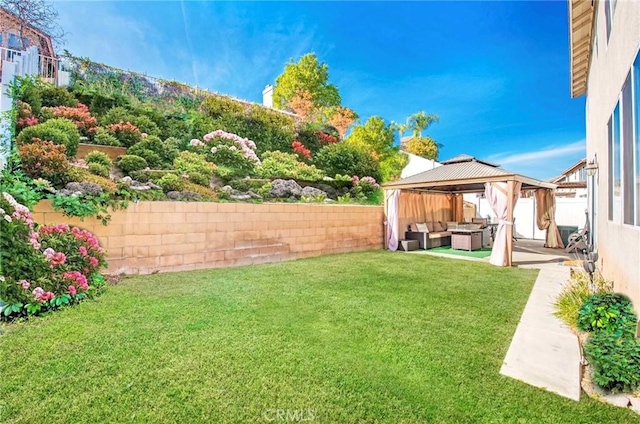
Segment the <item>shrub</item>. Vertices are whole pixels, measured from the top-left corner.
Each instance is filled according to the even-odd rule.
[[[30,144],[26,144],[19,147],[19,152],[21,159],[21,167],[25,174],[34,179],[42,178],[51,182],[54,186],[59,187],[63,186],[70,180],[69,175],[69,171],[70,165],[65,154],[65,146],[52,143],[53,142],[36,139]]]
[[[78,104],[78,100],[65,88],[61,87],[57,87],[52,84],[46,84],[40,88],[40,92],[42,104],[43,107],[56,107],[60,106],[73,107]]]
[[[80,181],[93,183],[98,185],[102,187],[103,191],[109,193],[113,193],[117,191],[118,187],[116,183],[112,180],[110,178],[104,177],[90,173],[88,170],[82,168],[74,167],[74,171],[77,170],[78,174],[71,179],[74,181]]]
[[[319,168],[323,170],[329,175],[341,174],[354,175],[361,177],[367,176],[371,176],[377,181],[381,181],[381,170],[378,162],[374,159],[365,151],[357,146],[347,143],[341,142],[328,145],[324,147],[319,151],[314,160],[314,164]]]
[[[323,172],[312,165],[308,165],[302,162],[299,162],[296,155],[288,153],[284,153],[279,151],[265,152],[262,157],[263,159],[262,164],[258,169],[258,173],[261,177],[268,178],[293,178],[308,181],[317,181],[322,179],[324,175]]]
[[[100,269],[105,266],[104,253],[99,246],[96,238],[90,233],[75,227],[71,228],[65,224],[42,227],[36,232],[32,217],[27,208],[17,202],[8,193],[1,193],[0,206],[3,215],[0,220],[0,250],[4,253],[0,257],[0,268],[3,274],[0,280],[0,298],[5,303],[0,309],[2,319],[36,314],[77,302],[94,293],[103,280],[99,274]]]
[[[112,146],[121,146],[121,144],[117,138],[110,133],[104,128],[99,127],[96,131],[93,138],[93,144]]]
[[[619,337],[611,333],[603,332],[598,332],[591,335],[584,346],[585,356],[593,367],[592,379],[598,386],[613,392],[631,392],[640,388],[640,339],[631,337]]]
[[[41,114],[45,120],[56,118],[62,118],[67,119],[74,123],[74,124],[83,135],[88,136],[95,132],[97,124],[96,118],[92,117],[87,106],[78,103],[75,107],[62,106],[52,107],[43,107],[41,110]]]
[[[200,200],[215,200],[217,197],[215,192],[211,188],[200,185],[187,181],[183,181],[183,190],[184,190],[198,194],[203,198]]]
[[[227,97],[215,95],[210,95],[201,104],[200,110],[207,115],[213,118],[216,118],[221,116],[230,114],[239,115],[244,115],[247,105],[236,100]]]
[[[199,172],[195,172],[194,171],[187,173],[188,179],[188,180],[196,184],[207,187],[209,186],[211,179],[211,178],[206,175]]]
[[[617,293],[597,293],[589,296],[579,310],[577,323],[579,330],[589,332],[604,332],[619,336],[634,334],[637,320],[632,304],[628,297]]]
[[[207,161],[204,156],[193,152],[183,151],[175,159],[173,163],[174,168],[181,173],[191,174],[192,173],[197,173],[203,175],[208,180],[212,177],[215,166]]]
[[[165,138],[174,138],[177,140],[186,140],[190,139],[192,129],[190,124],[185,117],[173,116],[168,117],[160,123],[161,135]],[[211,130],[199,133],[203,134]]]
[[[95,175],[101,176],[106,178],[109,177],[110,172],[110,168],[102,164],[98,163],[89,163],[88,166],[89,172]]]
[[[170,166],[173,162],[178,153],[178,151],[174,145],[162,141],[159,137],[151,135],[143,139],[128,149],[127,153],[137,155],[145,158],[151,167]]]
[[[100,164],[108,168],[112,167],[112,162],[109,156],[103,152],[97,151],[92,151],[87,154],[84,160],[88,163],[95,163]]]
[[[217,167],[218,174],[223,178],[227,179],[243,177],[250,175],[254,170],[255,166],[260,164],[260,160],[255,153],[255,142],[232,133],[229,133],[221,130],[217,130],[207,134],[203,137],[204,141],[196,139],[191,140],[190,145],[190,149],[198,153],[204,154],[208,162],[214,163]]]
[[[172,191],[181,191],[184,187],[184,180],[180,176],[173,174],[166,174],[156,182],[162,189],[166,193]]]
[[[216,128],[231,133],[253,140],[256,144],[256,151],[261,154],[267,151],[278,150],[284,151],[289,149],[294,138],[295,124],[295,119],[291,116],[265,108],[259,105],[247,104],[217,96],[213,96],[203,101],[200,114],[194,116],[193,125],[193,136],[197,137]]]
[[[107,125],[106,128],[107,132],[115,137],[123,147],[130,147],[142,140],[142,134],[138,128],[130,122],[124,123],[118,123]]]
[[[100,119],[100,125],[107,126],[112,124],[116,124],[129,122],[133,123],[135,117],[131,111],[123,107],[115,107],[108,110]]]
[[[38,139],[48,141],[65,146],[67,157],[73,157],[76,153],[80,139],[80,135],[75,125],[70,121],[66,119],[52,119],[43,123],[28,127],[22,130],[18,135],[16,140],[19,145],[31,143],[34,139]]]
[[[16,79],[20,94],[18,100],[29,104],[35,116],[39,116],[42,105],[42,98],[38,79],[34,76],[30,76],[26,77],[17,77]]]
[[[35,116],[34,117],[30,104],[17,100],[17,114],[16,129],[20,130],[26,127],[35,125],[39,123],[39,119]]]
[[[142,170],[148,167],[148,165],[145,159],[139,156],[133,155],[122,155],[118,160],[116,165],[126,174],[128,175],[132,172]]]
[[[338,142],[339,138],[335,135],[331,133],[331,130],[322,125],[308,123],[298,130],[296,140],[306,147],[310,151],[310,155],[314,155],[324,146]],[[333,128],[333,132],[337,132]]]
[[[561,319],[571,328],[578,330],[578,318],[580,309],[590,295],[600,292],[611,292],[611,284],[605,281],[600,274],[594,275],[594,282],[593,286],[587,273],[582,271],[576,272],[572,270],[570,279],[563,287],[561,292],[555,300],[553,304],[555,310],[554,315]]]

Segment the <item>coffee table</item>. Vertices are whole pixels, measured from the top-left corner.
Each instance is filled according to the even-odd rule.
[[[469,251],[478,250],[482,248],[482,236],[483,230],[479,229],[451,229],[451,245],[452,249],[461,250],[465,250]]]

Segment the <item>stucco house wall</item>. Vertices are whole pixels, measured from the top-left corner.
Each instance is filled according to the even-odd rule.
[[[595,211],[595,233],[597,250],[599,254],[598,264],[605,277],[614,281],[616,291],[623,292],[631,297],[636,308],[640,310],[640,226],[634,226],[608,221],[608,190],[609,162],[607,125],[618,100],[625,80],[632,67],[640,47],[640,1],[618,1],[613,19],[611,34],[607,43],[604,8],[606,4],[603,0],[596,2],[595,33],[592,42],[592,54],[587,83],[586,127],[587,157],[588,162],[597,156],[599,168],[596,176],[589,179],[590,191],[595,202],[590,206],[592,217]],[[596,187],[595,194],[590,188],[593,183]]]

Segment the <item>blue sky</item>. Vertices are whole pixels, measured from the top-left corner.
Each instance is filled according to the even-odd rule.
[[[74,54],[116,66],[202,86],[222,93],[260,102],[262,89],[279,75],[287,61],[313,51],[330,67],[330,80],[339,87],[345,105],[355,110],[362,119],[375,115],[401,122],[410,114],[419,110],[440,114],[441,121],[426,132],[443,145],[441,160],[463,153],[494,161],[507,169],[543,179],[555,176],[585,155],[584,99],[569,98],[569,61],[567,4],[563,1],[525,2],[208,2],[187,1],[135,2],[100,2],[56,1],[63,27],[70,33],[65,47]]]

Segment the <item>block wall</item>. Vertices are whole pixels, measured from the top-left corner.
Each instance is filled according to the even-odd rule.
[[[141,202],[129,205],[128,209],[113,212],[110,223],[106,226],[94,219],[77,220],[53,211],[50,201],[42,201],[35,207],[34,216],[35,221],[44,224],[66,223],[86,229],[94,233],[106,251],[109,264],[108,273],[143,274],[267,263],[330,254],[383,248],[383,207],[377,206],[287,204],[194,203],[174,202]]]

